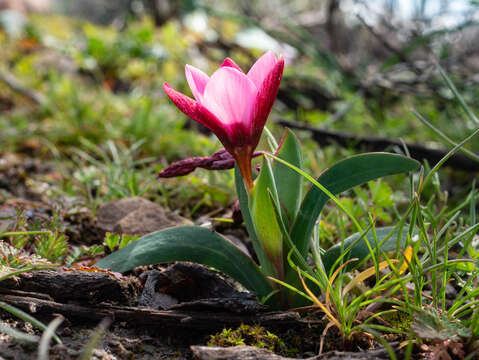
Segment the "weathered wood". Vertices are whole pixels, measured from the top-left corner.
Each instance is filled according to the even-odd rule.
[[[350,352],[336,351],[332,351],[313,357],[312,357],[307,360],[389,360],[390,358],[388,351],[384,348],[380,348],[361,352]],[[389,345],[394,348],[393,344]]]
[[[293,312],[275,312],[255,314],[239,314],[224,312],[213,312],[203,311],[199,312],[167,310],[163,311],[125,306],[117,306],[106,303],[102,303],[95,306],[84,306],[76,304],[68,304],[31,297],[0,294],[0,300],[36,315],[44,315],[61,314],[67,318],[83,319],[85,321],[92,321],[97,322],[107,317],[120,322],[124,321],[135,326],[146,326],[167,329],[193,329],[209,332],[227,327],[238,327],[241,323],[248,324],[259,324],[268,328],[287,328],[307,326],[307,322],[301,320],[298,314]]]
[[[53,300],[61,302],[75,301],[77,303],[96,304],[104,301],[111,302],[115,302],[132,305],[136,298],[136,289],[134,285],[134,280],[127,277],[116,278],[110,274],[103,272],[75,271],[62,271],[42,270],[23,275],[15,279],[10,278],[0,282],[0,292],[7,293],[12,290],[39,293],[49,297]]]
[[[220,347],[196,346],[190,346],[191,350],[196,357],[201,360],[227,360],[231,359],[242,360],[293,360],[293,358],[279,356],[268,350],[250,346],[240,346],[224,348]],[[350,352],[332,351],[316,356],[305,359],[307,360],[385,360],[390,359],[389,355],[386,349],[382,348],[361,352]]]
[[[288,358],[277,355],[268,350],[250,346],[238,346],[225,348],[219,347],[197,346],[190,346],[191,349],[196,358],[203,360],[226,360],[230,359],[243,360],[289,360],[293,358]]]

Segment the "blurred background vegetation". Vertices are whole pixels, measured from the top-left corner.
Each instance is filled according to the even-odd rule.
[[[209,0],[0,0],[0,155],[20,154],[54,164],[59,176],[28,175],[49,199],[79,197],[94,209],[103,201],[134,195],[146,196],[190,217],[231,205],[233,182],[231,173],[198,171],[188,177],[158,182],[155,174],[170,162],[191,156],[208,156],[222,146],[207,130],[188,119],[171,104],[161,88],[164,81],[190,95],[184,74],[184,64],[191,64],[211,74],[225,57],[232,57],[245,71],[264,51],[271,50],[286,57],[286,67],[278,98],[268,125],[278,139],[282,133],[281,122],[300,129],[306,125],[318,132],[314,141],[309,130],[296,131],[305,144],[306,166],[315,175],[339,158],[370,149],[376,138],[384,138],[379,150],[405,152],[400,139],[409,144],[420,144],[427,151],[451,147],[413,113],[413,109],[453,141],[461,141],[477,124],[467,118],[439,73],[438,64],[448,74],[469,106],[476,112],[479,106],[479,3],[474,0],[349,0],[243,1]],[[451,161],[445,172],[445,189],[452,195],[465,193],[473,175],[466,166]],[[392,189],[384,183],[359,189],[358,198],[369,202],[369,191],[380,195],[378,210],[390,207],[396,190],[404,190],[399,179]],[[479,141],[473,141],[465,147],[474,153],[479,153]],[[4,186],[0,199],[15,195]]]

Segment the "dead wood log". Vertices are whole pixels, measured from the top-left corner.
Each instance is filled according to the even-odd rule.
[[[293,358],[288,358],[275,354],[268,350],[255,347],[241,345],[243,346],[227,347],[226,348],[220,347],[196,346],[190,347],[195,357],[201,360],[226,360],[230,359],[243,360],[290,360]]]
[[[74,304],[61,303],[34,297],[0,294],[0,300],[15,306],[36,316],[50,316],[54,314],[60,314],[68,318],[79,319],[85,321],[98,322],[105,318],[110,318],[114,321],[123,322],[140,327],[153,327],[159,329],[188,329],[209,332],[227,327],[238,327],[241,323],[248,324],[259,324],[267,328],[281,329],[307,326],[308,322],[302,321],[297,313],[291,312],[273,312],[247,315],[223,312],[209,312],[177,311],[173,310],[161,311],[144,308],[139,308],[124,306],[117,306],[106,303],[102,303],[95,306],[85,306]]]
[[[337,144],[344,146],[350,146],[356,149],[362,149],[366,148],[369,151],[383,151],[389,148],[403,148],[403,144],[400,140],[395,140],[379,137],[363,137],[345,133],[327,130],[300,123],[282,119],[278,119],[276,123],[290,128],[308,131],[312,133],[312,138],[321,146],[325,146]],[[412,158],[422,162],[426,160],[433,166],[446,155],[449,151],[438,149],[433,149],[417,144],[405,143],[408,149]],[[455,169],[470,172],[479,172],[479,162],[475,161],[468,157],[462,154],[456,153],[444,164]]]
[[[359,352],[354,352],[332,351],[313,357],[312,357],[307,360],[389,360],[390,356],[386,348],[382,347],[381,348]],[[393,350],[398,344],[396,343],[392,343],[388,345],[390,345]]]
[[[250,346],[238,346],[226,348],[219,347],[197,346],[190,346],[191,350],[196,357],[201,360],[226,360],[230,359],[243,360],[293,360],[293,358],[285,357],[275,354],[268,350]],[[306,360],[383,360],[390,359],[390,356],[385,348],[374,349],[374,350],[359,352],[350,352],[332,351],[316,356],[307,358]]]
[[[76,271],[60,271],[42,270],[23,275],[17,279],[10,278],[0,282],[0,292],[5,293],[12,293],[9,291],[21,291],[26,294],[31,293],[38,293],[54,301],[67,302],[73,301],[77,303],[94,304],[102,302],[116,302],[131,305],[136,301],[137,291],[135,280],[128,277],[116,278],[109,274],[98,272]]]

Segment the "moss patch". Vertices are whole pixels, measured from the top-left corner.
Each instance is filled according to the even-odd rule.
[[[211,335],[207,345],[212,346],[227,347],[241,345],[246,345],[264,348],[277,353],[286,353],[287,351],[285,344],[278,336],[268,331],[264,328],[258,325],[253,325],[255,326],[241,324],[236,330],[228,329],[224,329],[220,332],[214,335]]]

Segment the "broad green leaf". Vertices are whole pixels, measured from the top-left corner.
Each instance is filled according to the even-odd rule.
[[[292,224],[301,204],[302,194],[302,181],[303,177],[298,173],[285,165],[275,161],[273,165],[273,172],[282,211],[287,216],[282,218],[284,219],[287,225]],[[302,168],[302,159],[300,147],[298,140],[292,131],[286,128],[285,134],[282,139],[277,156],[282,159],[299,168]]]
[[[369,230],[367,234],[361,239],[361,233],[356,233],[345,239],[343,243],[343,249],[346,250],[351,247],[350,251],[344,256],[342,261],[343,263],[352,258],[358,258],[359,262],[371,254],[366,242],[368,240],[370,247],[374,250],[376,250],[376,243],[371,230]],[[398,246],[398,243],[401,248],[406,244],[408,233],[406,230],[402,231],[399,239],[398,240],[399,233],[398,231],[394,232],[391,236],[387,237],[395,227],[391,226],[390,227],[375,228],[377,244],[379,244],[380,250],[386,252],[396,250]],[[329,248],[321,257],[324,265],[325,271],[328,274],[335,263],[342,254],[341,243],[338,243]],[[353,267],[358,262],[351,264],[349,268]]]
[[[254,227],[249,208],[248,201],[248,197],[240,171],[237,165],[235,165],[235,184],[239,202],[240,208],[245,225],[254,249],[259,261],[261,265],[262,270],[265,276],[275,276],[275,271],[273,265],[269,261],[258,238]]]
[[[308,303],[308,297],[297,296],[298,292],[291,289],[296,289],[301,287],[301,282],[297,272],[297,267],[298,265],[313,275],[313,270],[309,265],[306,260],[295,247],[290,237],[289,231],[284,223],[279,203],[276,200],[270,191],[269,194],[271,200],[278,224],[279,224],[282,235],[284,241],[283,260],[284,278],[286,283],[288,284],[286,294],[285,293],[286,300],[290,307],[297,307],[306,306]],[[285,283],[277,279],[271,279],[280,285]],[[289,267],[285,265],[289,263]]]
[[[397,154],[381,153],[367,153],[350,157],[335,164],[321,174],[317,181],[321,184],[333,194],[337,194],[352,188],[353,187],[384,176],[406,172],[416,169],[420,165],[417,161]],[[314,225],[329,197],[316,187],[312,187],[305,196],[299,212],[292,229],[291,238],[303,256],[307,255],[309,248],[309,242],[313,229]]]
[[[149,234],[115,252],[99,261],[96,265],[101,268],[107,268],[117,272],[124,272],[140,266],[177,261],[188,261],[210,266],[229,275],[238,281],[248,289],[256,293],[261,297],[268,295],[273,290],[259,267],[244,253],[229,241],[213,231],[200,227],[188,226],[170,228]]]
[[[283,249],[282,236],[280,226],[277,221],[273,203],[270,197],[270,193],[274,198],[276,203],[279,203],[276,186],[274,180],[270,160],[264,156],[260,173],[250,194],[248,201],[250,213],[256,234],[268,259],[274,266],[276,270],[275,276],[282,279],[283,273]]]

